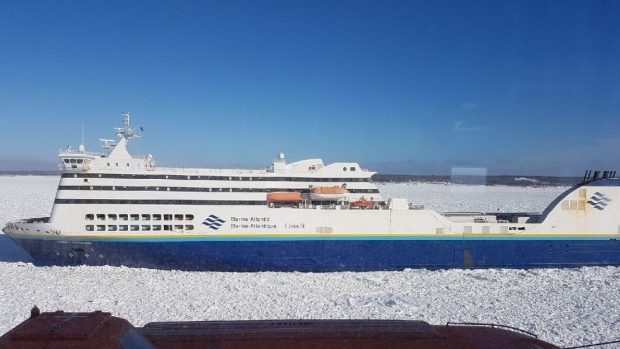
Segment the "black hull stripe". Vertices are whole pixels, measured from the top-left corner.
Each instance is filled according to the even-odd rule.
[[[57,204],[121,204],[144,205],[266,205],[267,201],[243,201],[221,200],[162,200],[134,199],[130,200],[116,199],[55,199],[54,203]]]
[[[127,174],[117,174],[81,173],[64,173],[60,176],[63,178],[104,178],[127,179],[159,179],[182,180],[214,180],[237,181],[272,181],[305,182],[339,182],[343,183],[350,182],[370,182],[371,178],[332,178],[310,177],[259,177],[237,176],[207,176],[185,175],[149,175]]]

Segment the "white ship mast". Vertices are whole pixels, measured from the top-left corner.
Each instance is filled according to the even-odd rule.
[[[130,115],[127,111],[122,114],[123,120],[123,127],[115,128],[116,135],[119,137],[119,141],[115,145],[114,140],[106,139],[98,139],[101,143],[102,148],[109,150],[111,149],[108,158],[124,159],[132,159],[132,157],[129,153],[127,149],[127,143],[130,139],[140,137],[140,136],[136,134],[134,130],[130,125]]]

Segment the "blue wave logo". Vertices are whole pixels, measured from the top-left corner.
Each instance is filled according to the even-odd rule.
[[[597,192],[586,202],[589,204],[594,208],[601,211],[605,209],[605,208],[611,200],[603,194],[599,192]]]
[[[217,216],[213,215],[210,215],[201,223],[213,230],[218,230],[226,221]]]

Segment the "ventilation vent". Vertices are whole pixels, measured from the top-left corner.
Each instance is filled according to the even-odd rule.
[[[326,234],[334,232],[332,227],[320,226],[321,227],[316,227],[316,231],[317,233]]]

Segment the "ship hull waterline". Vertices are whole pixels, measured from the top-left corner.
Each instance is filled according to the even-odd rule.
[[[458,268],[568,268],[572,267],[620,265],[620,241],[614,238],[535,238],[531,239],[509,238],[447,238],[443,239],[413,238],[383,239],[258,239],[249,240],[200,238],[177,238],[173,239],[151,238],[110,239],[100,238],[26,238],[11,236],[14,240],[31,255],[35,264],[45,266],[104,265],[183,270],[212,271],[238,271],[242,272],[273,271],[327,272],[336,271],[396,271],[411,268],[441,269]]]

